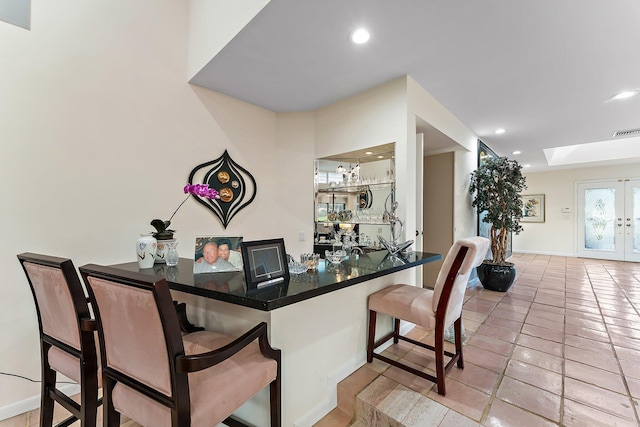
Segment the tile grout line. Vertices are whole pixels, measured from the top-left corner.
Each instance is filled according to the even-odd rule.
[[[564,349],[566,321],[566,259],[563,266],[564,272],[563,281],[564,297],[562,310],[563,308],[562,352],[562,384],[560,398],[560,404],[558,418],[557,422],[541,415],[540,414],[529,411],[542,418],[560,426],[565,425],[563,424],[564,406],[564,389],[565,369],[564,365],[565,355]],[[546,272],[550,262],[547,262],[537,284],[535,294],[526,316],[525,319],[525,323],[531,311],[531,307],[535,302],[535,298],[537,297]],[[547,303],[542,305],[548,305]]]
[[[631,407],[635,416],[635,421],[640,426],[640,420],[637,409],[630,391],[625,373],[620,362],[620,358],[618,357],[618,353],[611,337],[611,332],[607,323],[604,318],[604,314],[600,305],[600,298],[597,293],[590,278],[589,278],[602,319],[603,324],[606,330],[611,348],[615,357],[617,366],[621,376]],[[638,311],[629,300],[627,295],[623,288],[621,288],[604,263],[603,267],[617,288],[631,305],[638,315]]]
[[[561,351],[562,357],[562,381],[559,414],[559,425],[564,425],[565,417],[565,405],[566,383],[566,346],[567,324],[567,310],[566,306],[567,302],[567,267],[565,261],[563,281],[564,279],[564,295],[563,326],[562,347]]]
[[[540,274],[540,280],[536,281],[535,291],[532,298],[529,303],[525,317],[514,341],[505,368],[499,377],[498,386],[495,390],[495,393],[491,395],[490,403],[487,409],[487,414],[483,416],[482,425],[486,422],[493,403],[496,399],[500,400],[497,395],[497,392],[506,374],[506,370],[510,361],[515,359],[512,358],[513,352],[518,344],[518,340],[523,333],[522,329],[526,323],[541,286],[543,282],[544,274],[549,266],[550,257],[544,266],[544,270]],[[506,402],[507,404],[512,405],[526,412],[558,425],[562,425],[562,413],[564,393],[564,364],[563,362],[562,383],[562,393],[560,396],[560,406],[559,421],[555,421],[528,409]],[[563,344],[564,346],[564,327],[566,316],[566,308],[563,304]],[[566,300],[566,263],[564,266],[565,271],[564,292]],[[531,261],[527,263],[529,266],[534,264],[535,256]],[[564,363],[564,349],[563,347],[562,357]],[[549,304],[538,303],[538,304],[547,305]],[[534,387],[539,388],[539,387],[532,385]],[[518,381],[522,380],[514,379]]]
[[[533,298],[529,303],[526,314],[515,337],[508,354],[506,355],[507,359],[504,367],[498,374],[498,378],[490,396],[489,401],[482,414],[479,425],[485,425],[489,416],[490,411],[496,399],[497,400],[503,401],[498,398],[498,391],[506,374],[509,363],[512,359],[513,354],[519,338],[522,333],[522,329],[528,316],[540,283],[539,281],[536,287],[536,292]],[[504,292],[501,298],[487,315],[484,322],[481,324],[485,324],[491,315],[506,296],[507,292]],[[517,281],[518,277],[516,275],[516,280],[513,285],[517,285]],[[520,408],[528,412],[528,409]]]

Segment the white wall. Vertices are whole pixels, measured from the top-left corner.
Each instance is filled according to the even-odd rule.
[[[575,256],[577,252],[576,241],[576,212],[575,205],[576,201],[575,184],[580,181],[587,181],[624,178],[640,178],[640,163],[602,167],[594,167],[525,174],[528,188],[522,194],[545,194],[545,223],[523,223],[524,231],[513,237],[513,252],[519,252],[538,253],[567,256]],[[571,213],[561,213],[562,207],[571,207]]]
[[[405,78],[401,77],[323,108],[316,111],[316,129],[315,144],[316,156],[320,158],[363,148],[394,142],[403,137],[406,129],[405,117],[406,107],[406,97]]]
[[[454,240],[476,235],[476,224],[475,215],[471,205],[471,199],[468,192],[470,179],[469,175],[477,166],[477,136],[463,123],[459,120],[416,82],[413,78],[407,77],[408,91],[408,132],[415,134],[417,117],[425,121],[458,144],[455,154],[454,171]],[[413,230],[412,223],[408,220],[408,228]]]
[[[277,113],[277,144],[283,155],[276,159],[276,166],[280,170],[273,175],[274,182],[270,192],[278,206],[277,216],[274,217],[276,229],[287,229],[287,235],[294,237],[286,241],[286,250],[296,258],[302,253],[312,252],[313,248],[314,226],[314,165],[315,117],[313,112],[302,112],[298,113]],[[304,233],[304,241],[299,241],[299,231]],[[291,180],[297,180],[296,185],[291,185]]]
[[[244,0],[240,3],[236,0],[189,0],[189,24],[188,29],[189,33],[188,48],[188,79],[192,78],[211,60],[220,52],[229,41],[268,4],[271,0]]]
[[[0,22],[0,157],[2,164],[0,171],[0,215],[3,225],[0,266],[4,276],[0,288],[0,371],[40,379],[36,318],[32,298],[15,255],[26,250],[73,258],[76,267],[91,262],[106,264],[135,261],[134,243],[139,234],[151,231],[150,220],[157,217],[166,219],[183,199],[182,189],[192,168],[229,150],[231,157],[253,174],[257,182],[257,199],[234,218],[226,231],[214,215],[194,201],[188,201],[173,219],[183,256],[188,254],[197,234],[243,235],[248,240],[283,236],[292,254],[311,250],[311,241],[298,242],[298,228],[312,231],[313,135],[312,121],[308,116],[283,116],[186,83],[188,3],[169,0],[124,1],[32,0],[32,31]],[[39,384],[0,374],[0,418],[20,408],[20,401],[39,394]],[[308,203],[287,203],[298,194],[309,194]]]

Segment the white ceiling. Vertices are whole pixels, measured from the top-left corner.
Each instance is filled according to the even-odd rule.
[[[530,171],[593,165],[588,157],[583,162],[548,166],[543,149],[613,140],[613,131],[640,128],[640,95],[626,100],[610,101],[610,97],[623,90],[640,89],[640,0],[273,0],[206,66],[193,78],[192,82],[277,112],[313,110],[403,75],[409,75],[500,155],[505,155],[531,165]],[[358,26],[366,26],[373,34],[367,45],[353,45],[347,35]],[[625,140],[624,155],[640,162],[640,135]],[[614,143],[607,143],[605,150],[610,154],[607,163],[622,162],[614,152]],[[492,132],[499,127],[508,129],[502,136]],[[523,152],[517,156],[510,155],[515,149]],[[639,148],[631,155],[629,146]]]

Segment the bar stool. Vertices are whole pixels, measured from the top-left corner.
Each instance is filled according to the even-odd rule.
[[[269,386],[271,427],[281,426],[281,353],[268,344],[266,323],[260,323],[240,337],[236,338],[209,331],[200,331],[182,335],[178,318],[166,279],[97,265],[87,265],[79,268],[94,306],[101,351],[104,387],[104,427],[119,427],[121,414],[146,427],[210,427],[223,422],[228,425],[245,425],[229,416],[238,408],[265,387]]]
[[[81,427],[94,427],[96,423],[97,407],[102,403],[98,396],[98,390],[101,386],[101,379],[95,335],[96,325],[92,318],[84,291],[71,260],[32,253],[22,253],[18,258],[24,270],[32,292],[36,308],[40,333],[42,385],[41,390],[40,427],[51,427],[53,423],[54,403],[58,403],[71,413],[70,417],[60,423],[57,427],[66,427],[80,419]],[[79,405],[55,386],[58,372],[77,382],[81,387]]]
[[[458,240],[449,250],[439,273],[433,290],[404,284],[393,285],[370,295],[368,300],[369,314],[369,327],[367,347],[367,362],[371,363],[376,358],[411,373],[436,383],[438,394],[446,395],[445,376],[456,363],[461,370],[464,366],[462,348],[461,317],[465,291],[469,276],[473,268],[481,264],[489,247],[489,240],[482,237],[473,237],[466,239]],[[436,377],[412,367],[374,352],[376,348],[385,343],[392,338],[395,344],[402,340],[435,352],[436,364]],[[435,331],[434,346],[400,335],[400,319]],[[385,314],[394,318],[392,331],[375,342],[375,334],[377,313]],[[454,324],[455,338],[455,354],[444,350],[444,332]],[[444,365],[444,355],[452,358]]]

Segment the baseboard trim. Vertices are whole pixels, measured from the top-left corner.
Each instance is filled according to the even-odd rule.
[[[40,404],[40,395],[36,395],[20,401],[1,407],[0,408],[0,421],[2,421],[39,408]],[[80,392],[80,386],[77,384],[70,384],[58,388],[61,390],[61,391],[70,396],[74,395]]]
[[[513,252],[514,253],[534,254],[539,255],[560,256],[565,257],[576,257],[576,255],[572,253],[553,252],[543,251],[521,250],[523,249],[514,249]]]
[[[327,398],[318,404],[304,415],[296,420],[293,425],[295,427],[306,427],[314,425],[335,408],[337,407],[337,389],[339,382],[343,380],[365,364],[366,363],[366,352],[359,357],[354,358],[344,364],[327,377]],[[400,332],[404,335],[414,328],[414,324],[403,321],[401,321]],[[383,351],[388,347],[394,343],[390,339],[388,342],[380,346],[377,351]]]

